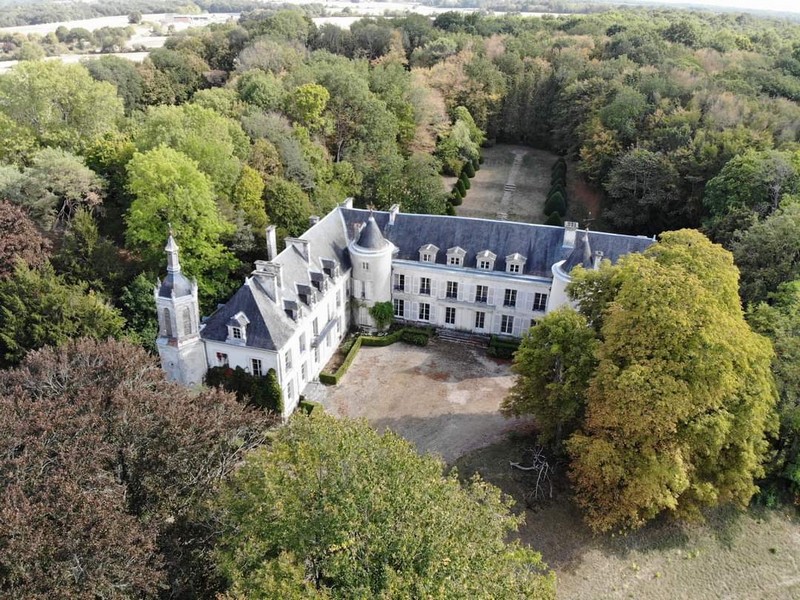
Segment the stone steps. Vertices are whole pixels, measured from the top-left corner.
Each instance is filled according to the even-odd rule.
[[[466,345],[478,348],[485,349],[488,347],[488,337],[449,329],[437,329],[436,334],[438,339],[445,341]]]

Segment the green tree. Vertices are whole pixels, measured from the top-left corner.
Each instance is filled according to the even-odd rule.
[[[771,299],[773,304],[762,302],[749,311],[748,320],[754,330],[768,337],[773,342],[775,353],[773,367],[779,394],[778,412],[780,419],[780,432],[775,444],[776,456],[772,462],[771,471],[787,482],[796,499],[800,499],[800,280],[781,284]]]
[[[155,342],[158,335],[158,319],[153,293],[155,282],[150,280],[145,273],[140,273],[122,290],[119,300],[121,311],[126,321],[124,332],[125,339],[147,350],[152,354],[156,354]]]
[[[237,81],[237,90],[242,100],[267,111],[279,110],[283,106],[285,93],[281,82],[275,75],[258,70],[251,70],[243,74]]]
[[[124,101],[125,113],[130,114],[133,110],[141,108],[144,91],[142,77],[135,64],[130,60],[117,56],[105,56],[87,61],[84,64],[90,74],[95,80],[109,82],[116,86],[117,95]]]
[[[245,164],[232,191],[232,202],[235,208],[243,212],[248,223],[255,232],[261,233],[267,225],[267,218],[262,197],[265,187],[264,181],[259,172]]]
[[[239,264],[221,243],[221,237],[232,232],[232,227],[221,218],[214,200],[209,180],[198,168],[197,163],[181,153],[163,146],[145,153],[136,153],[128,165],[128,189],[135,198],[126,217],[126,243],[140,254],[144,264],[152,272],[162,272],[165,259],[163,250],[167,235],[167,223],[171,225],[181,250],[181,263],[186,272],[197,279],[204,306],[211,306],[230,289],[229,275]]]
[[[23,171],[21,175],[3,187],[2,192],[6,197],[25,208],[32,219],[44,230],[62,230],[80,207],[93,211],[102,204],[104,195],[104,183],[98,175],[87,167],[83,159],[67,151],[55,148],[46,148],[33,155],[31,166]]]
[[[182,153],[196,161],[201,171],[208,175],[217,193],[227,197],[238,177],[241,166],[240,160],[246,158],[249,152],[249,142],[245,133],[236,122],[221,115],[212,110],[189,104],[178,107],[172,106],[160,106],[149,109],[144,121],[136,134],[134,141],[140,152],[150,151],[162,143]]]
[[[589,326],[585,317],[570,308],[564,308],[548,314],[526,333],[514,357],[513,370],[517,376],[513,387],[501,406],[501,412],[507,416],[533,415],[539,432],[539,441],[561,451],[561,444],[582,424],[585,407],[588,384],[597,363],[595,356],[598,344],[594,330]]]
[[[264,199],[267,213],[271,222],[283,229],[291,236],[299,236],[308,228],[309,218],[313,212],[308,196],[297,183],[278,177],[268,177],[265,181]]]
[[[308,417],[299,415],[278,431],[269,449],[252,452],[220,498],[219,505],[224,532],[219,547],[219,566],[232,585],[226,597],[339,598],[373,597],[554,598],[554,582],[537,553],[515,542],[506,543],[506,536],[517,528],[521,520],[509,512],[509,501],[497,489],[476,478],[462,486],[454,473],[445,476],[443,463],[432,457],[418,455],[409,443],[389,432],[379,436],[366,422],[339,419],[319,413]]]
[[[697,517],[701,508],[729,502],[745,508],[756,489],[754,479],[763,476],[768,435],[775,430],[775,383],[769,367],[773,352],[768,341],[750,330],[738,305],[732,306],[728,293],[718,294],[717,283],[722,283],[726,291],[735,288],[737,272],[729,253],[694,231],[664,233],[662,241],[641,255],[628,255],[616,265],[617,277],[607,279],[619,287],[603,317],[597,367],[588,389],[586,415],[582,428],[566,444],[572,460],[570,470],[578,503],[585,511],[587,521],[596,530],[640,526],[665,510],[681,516]],[[712,257],[711,265],[702,265],[706,257]]]
[[[770,294],[776,291],[780,284],[800,277],[800,201],[793,201],[764,220],[752,226],[733,244],[733,251],[736,262],[741,271],[741,296],[744,303],[756,303],[768,300]]]
[[[70,285],[63,282],[48,263],[35,270],[19,262],[13,275],[0,281],[0,366],[4,367],[18,363],[28,351],[48,345],[59,346],[71,338],[88,337],[99,339],[120,336],[124,322],[119,313],[98,296],[86,290],[86,286],[82,284]]]
[[[123,114],[123,101],[117,97],[114,86],[106,82],[94,81],[84,66],[63,64],[59,61],[40,61],[22,63],[0,78],[0,111],[18,125],[31,131],[35,139],[43,145],[61,146],[67,149],[76,150],[103,134],[114,130]]]
[[[298,86],[289,94],[286,100],[286,113],[294,120],[312,130],[322,129],[325,125],[323,114],[331,95],[326,88],[318,84],[310,83]]]

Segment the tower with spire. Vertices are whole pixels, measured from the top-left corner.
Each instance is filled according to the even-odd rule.
[[[201,383],[207,370],[207,364],[204,347],[199,331],[199,313],[198,290],[196,281],[188,279],[182,272],[179,259],[179,249],[170,227],[170,231],[165,249],[167,256],[167,276],[154,287],[154,294],[158,318],[159,330],[157,346],[162,366],[168,379],[190,386]]]

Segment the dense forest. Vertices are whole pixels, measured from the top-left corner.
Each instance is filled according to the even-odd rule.
[[[454,210],[441,175],[457,176],[478,162],[481,144],[523,143],[557,153],[602,196],[602,213],[592,226],[620,232],[651,235],[683,228],[699,229],[723,249],[693,235],[668,236],[646,268],[633,261],[576,291],[588,313],[574,327],[610,366],[625,358],[610,341],[628,327],[622,315],[603,323],[598,317],[612,297],[624,305],[626,285],[657,294],[659,284],[682,279],[675,262],[699,281],[677,294],[704,320],[726,319],[728,330],[708,329],[732,351],[743,344],[756,352],[729,365],[731,395],[744,394],[736,366],[745,362],[760,379],[757,394],[770,399],[777,385],[779,425],[771,424],[769,403],[741,403],[765,427],[741,439],[749,482],[728,475],[727,496],[745,504],[753,492],[752,477],[770,477],[773,486],[800,492],[800,24],[741,15],[635,10],[535,19],[454,13],[363,19],[348,29],[314,25],[306,11],[257,9],[244,13],[238,22],[175,34],[140,65],[109,56],[74,65],[27,59],[0,78],[0,334],[0,398],[8,405],[1,431],[18,442],[0,469],[15,476],[17,510],[35,488],[42,496],[15,517],[34,536],[46,518],[47,487],[64,486],[77,498],[86,474],[77,469],[24,479],[39,469],[22,447],[47,452],[37,424],[51,417],[47,404],[38,405],[41,420],[20,426],[29,402],[61,400],[60,390],[77,397],[98,373],[133,355],[130,377],[98,379],[96,406],[81,418],[106,420],[103,397],[121,412],[135,391],[150,403],[160,388],[146,356],[156,335],[152,285],[163,270],[168,221],[176,234],[185,270],[198,280],[202,308],[207,314],[235,288],[265,250],[264,227],[274,223],[282,236],[302,234],[311,215],[323,215],[349,195],[363,206],[440,214]],[[216,524],[195,513],[208,499],[191,486],[219,484],[242,449],[260,443],[254,431],[270,420],[222,401],[222,416],[208,437],[193,443],[181,437],[184,426],[200,432],[207,425],[188,416],[190,404],[212,405],[217,392],[186,399],[169,386],[176,407],[161,430],[144,413],[132,425],[116,415],[90,460],[125,488],[115,500],[118,512],[112,557],[84,578],[76,565],[63,597],[78,597],[92,576],[114,582],[128,546],[142,550],[129,584],[138,596],[211,595],[223,585],[209,566],[217,559],[228,581],[239,581],[228,597],[244,597],[258,585],[297,585],[299,547],[277,553],[268,570],[248,580],[231,545],[214,559],[209,553]],[[6,544],[0,563],[7,590],[28,590],[27,597],[45,597],[52,581],[29,566],[69,562],[67,547],[42,558],[46,542],[21,554]],[[590,456],[604,421],[590,410],[586,422],[563,417],[588,434],[566,445],[575,455]],[[165,448],[190,448],[173,466],[176,482],[147,479]],[[362,573],[354,590],[412,589],[416,582]],[[76,431],[53,443],[60,456],[73,456],[81,447]],[[633,501],[621,519],[635,525],[652,516]],[[599,364],[579,355],[581,391]],[[773,431],[767,471],[760,466],[764,428]],[[485,563],[513,571],[512,548]],[[594,378],[589,394],[613,393],[611,379]],[[485,534],[496,546],[514,523],[506,522]],[[516,554],[534,573],[540,574],[538,557]],[[80,519],[96,518],[91,503],[75,508]],[[522,581],[511,593],[523,593],[547,581]],[[86,352],[98,354],[98,363],[69,362]],[[185,555],[173,551],[188,538],[196,545]],[[592,483],[579,461],[574,471],[587,487]],[[202,460],[223,461],[213,473],[205,472]],[[749,328],[772,340],[772,352]],[[143,435],[157,445],[134,448]],[[705,438],[687,436],[695,451]],[[75,417],[68,411],[57,415],[65,424]],[[668,508],[674,500],[668,493],[658,501]],[[69,341],[85,337],[122,342]],[[596,489],[593,506],[603,506]],[[703,348],[704,339],[686,338]]]

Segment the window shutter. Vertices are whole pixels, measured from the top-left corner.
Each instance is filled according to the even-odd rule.
[[[493,287],[489,287],[488,291],[487,302],[490,306],[495,304],[494,299],[494,289]]]
[[[430,280],[430,293],[431,297],[435,298],[437,293],[437,281],[431,277]]]

